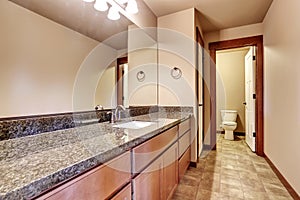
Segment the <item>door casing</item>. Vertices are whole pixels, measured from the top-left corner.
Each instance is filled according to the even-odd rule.
[[[256,83],[255,87],[256,93],[255,119],[256,128],[256,154],[260,156],[264,156],[264,135],[263,106],[263,35],[258,35],[260,36],[255,36],[236,39],[209,43],[210,57],[211,57],[210,64],[210,102],[211,100],[210,109],[210,144],[212,149],[216,149],[216,51],[221,50],[243,47],[250,46],[256,46],[256,78],[255,76]]]

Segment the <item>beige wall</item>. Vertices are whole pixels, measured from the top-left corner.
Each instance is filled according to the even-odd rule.
[[[152,38],[149,34],[154,30],[156,31],[156,29],[141,29],[134,25],[129,26],[128,39],[128,74],[125,74],[128,80],[128,100],[129,106],[143,106],[156,105],[158,104],[157,99],[157,72],[158,74],[157,65],[157,41]],[[137,74],[142,70],[145,74],[145,81],[138,81]]]
[[[78,69],[85,57],[98,43],[95,41],[62,26],[31,12],[8,1],[0,1],[0,22],[1,26],[0,49],[0,90],[1,96],[0,111],[0,117],[27,115],[35,114],[50,113],[72,111],[72,98],[73,84]]]
[[[192,8],[164,16],[158,18],[159,63],[159,105],[164,106],[193,106],[195,111],[197,99],[195,91],[195,12],[194,8]],[[197,125],[195,122],[195,115],[192,120],[192,135],[191,142],[192,140],[191,148],[192,146],[191,161],[195,162],[197,158],[196,152],[197,146],[195,138],[196,138],[196,133]],[[179,79],[175,79],[171,77],[171,70],[173,67],[177,67],[181,69],[182,73],[182,77]]]
[[[194,64],[194,32],[195,28],[194,17],[194,8],[163,16],[158,18],[159,60],[159,81],[160,85],[159,90],[159,105],[172,105],[195,106],[194,91],[195,85]],[[172,78],[170,75],[170,70],[177,65],[182,71],[183,77],[177,80]]]
[[[98,83],[97,89],[96,90],[95,101],[95,105],[101,105],[105,108],[103,109],[114,108],[115,108],[116,104],[116,89],[117,91],[116,84],[116,62],[113,62],[111,66],[106,69],[103,73]]]
[[[267,155],[300,196],[300,177],[299,173],[300,165],[300,153],[299,149],[300,143],[300,136],[299,132],[300,128],[300,81],[299,77],[300,73],[300,69],[299,65],[300,59],[299,49],[300,39],[300,11],[299,13],[300,4],[300,0],[292,0],[286,1],[278,0],[274,0],[264,21],[264,52],[265,58],[264,81],[264,131],[265,135],[264,142],[265,145],[264,150],[265,154]]]
[[[204,34],[205,42],[207,50],[208,48],[208,43],[218,41],[228,40],[246,37],[249,37],[263,34],[263,24],[261,23],[256,23],[258,24],[254,24],[237,27],[225,29],[219,31],[209,32]]]
[[[245,61],[244,59],[249,49],[234,49],[230,50],[217,51],[216,58],[216,66],[217,70],[216,81],[216,103],[217,125],[216,123],[217,130],[223,130],[220,128],[221,122],[221,116],[220,111],[225,109],[230,110],[238,110],[237,125],[237,129],[234,131],[241,132],[245,132],[245,109],[243,103],[245,100]]]

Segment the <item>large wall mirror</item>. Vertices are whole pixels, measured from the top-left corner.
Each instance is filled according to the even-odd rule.
[[[139,20],[131,20],[135,18],[122,15],[119,20],[114,21],[107,18],[107,12],[99,12],[94,9],[93,4],[78,0],[67,1],[63,0],[12,0],[0,2],[0,18],[3,29],[1,30],[2,36],[0,40],[2,45],[0,49],[1,59],[0,88],[2,99],[0,107],[2,117],[8,117],[93,110],[96,105],[101,105],[106,109],[111,109],[120,103],[126,107],[135,106],[148,106],[157,105],[157,43],[155,37],[155,28],[140,28]],[[137,0],[138,4],[143,1]]]

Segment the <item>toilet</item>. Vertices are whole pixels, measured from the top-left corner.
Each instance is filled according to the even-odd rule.
[[[235,110],[221,110],[221,121],[222,119],[221,128],[223,128],[225,130],[225,134],[224,138],[228,140],[234,140],[234,136],[233,132],[237,127],[236,118],[237,120],[237,111]]]

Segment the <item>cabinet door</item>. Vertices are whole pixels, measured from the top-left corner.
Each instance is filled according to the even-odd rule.
[[[172,196],[175,190],[178,183],[178,144],[177,142],[171,146],[163,155],[163,166],[164,164],[163,173],[163,192],[162,199],[171,199]]]
[[[162,199],[162,192],[161,188],[162,182],[162,158],[160,157],[156,160],[140,174],[135,178],[133,180],[133,199],[136,200],[157,200]]]
[[[128,184],[127,186],[114,196],[111,200],[131,200],[131,184]]]
[[[111,195],[117,190],[121,188],[125,185],[130,182],[130,153],[126,152],[120,156],[94,169],[89,171],[57,188],[38,199],[56,200],[67,199],[77,200],[81,200],[85,199],[92,200],[106,199]]]
[[[185,173],[189,166],[190,162],[191,149],[190,146],[179,160],[179,180],[183,177]]]
[[[154,159],[161,153],[170,145],[175,141],[177,140],[178,132],[178,126],[176,126],[172,128],[149,140],[138,146],[134,148],[133,147],[132,154],[133,165],[132,167],[134,175],[135,173],[139,173],[144,168]]]
[[[183,154],[188,148],[191,144],[190,138],[191,136],[191,132],[189,131],[185,133],[179,140],[179,156],[180,158]]]

